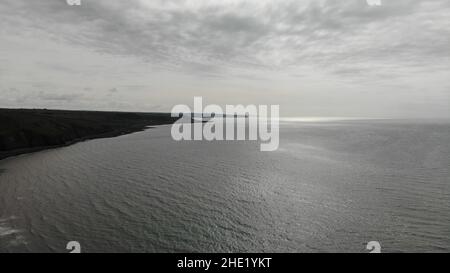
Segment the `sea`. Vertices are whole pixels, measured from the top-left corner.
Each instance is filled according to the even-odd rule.
[[[66,248],[69,242],[78,242],[82,252],[218,252],[223,253],[246,252],[348,252],[367,253],[367,242],[375,241],[380,244],[382,252],[450,252],[450,122],[443,120],[367,120],[287,119],[280,122],[280,148],[270,152],[261,152],[259,141],[175,141],[171,136],[171,125],[159,126],[140,132],[114,138],[96,139],[58,148],[8,158],[0,161],[0,252],[71,252]]]

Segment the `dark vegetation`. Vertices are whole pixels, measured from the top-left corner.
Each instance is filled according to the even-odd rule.
[[[170,124],[176,121],[177,118],[172,118],[169,113],[138,113],[116,112],[72,111],[59,110],[25,109],[0,109],[0,159],[13,155],[54,147],[68,145],[78,141],[96,138],[111,137],[143,130],[149,126],[155,125]]]

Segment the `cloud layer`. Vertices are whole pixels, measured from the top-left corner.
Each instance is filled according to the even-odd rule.
[[[193,95],[203,95],[210,103],[265,103],[280,104],[285,115],[416,116],[449,116],[450,40],[450,2],[446,0],[384,0],[382,6],[369,6],[365,0],[316,0],[308,1],[224,0],[220,1],[194,0],[129,1],[111,0],[83,0],[80,7],[68,6],[64,0],[31,1],[21,0],[3,0],[0,4],[0,98],[1,106],[18,107],[49,107],[128,110],[169,110],[174,104],[191,102]]]

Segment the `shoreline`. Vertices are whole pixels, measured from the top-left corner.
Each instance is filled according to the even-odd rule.
[[[0,109],[0,161],[11,157],[57,148],[69,146],[81,142],[95,139],[108,138],[112,138],[120,136],[143,131],[159,125],[169,125],[174,123],[179,118],[172,118],[170,113],[148,113],[114,112],[74,111],[57,110],[35,109]]]
[[[151,125],[149,126],[145,126],[144,128],[138,129],[132,131],[128,131],[114,132],[97,135],[88,136],[70,141],[66,143],[57,145],[49,146],[44,146],[28,148],[24,148],[10,151],[0,152],[0,162],[6,159],[26,154],[29,154],[46,150],[54,149],[58,148],[67,147],[78,143],[87,141],[91,140],[100,139],[113,138],[121,136],[135,133],[144,131],[150,129],[160,125]],[[162,125],[168,125],[166,124],[159,124]]]

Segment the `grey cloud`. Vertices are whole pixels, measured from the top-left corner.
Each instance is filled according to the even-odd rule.
[[[33,66],[50,75],[57,73],[67,82],[67,90],[55,83],[44,73],[38,77],[44,82],[35,87],[48,91],[39,95],[40,100],[73,102],[84,99],[75,93],[87,84],[90,97],[100,90],[101,95],[115,85],[121,91],[116,96],[131,92],[140,95],[151,85],[153,92],[168,94],[178,88],[194,89],[198,86],[213,90],[212,83],[220,83],[223,89],[268,89],[275,93],[281,88],[289,89],[289,95],[296,99],[299,83],[309,82],[319,90],[328,90],[324,82],[332,81],[351,83],[358,87],[368,83],[373,90],[389,85],[409,88],[403,80],[406,76],[416,80],[416,84],[434,83],[430,89],[443,90],[445,75],[450,69],[450,0],[384,0],[381,7],[369,7],[364,0],[276,0],[217,1],[199,0],[194,1],[156,0],[82,0],[81,7],[68,7],[64,0],[29,1],[23,0],[2,0],[0,4],[2,23],[0,27],[0,46],[2,37],[26,37],[34,33],[42,34],[42,42],[51,43],[59,48],[75,47],[114,59],[127,58],[135,60],[136,68],[126,76],[119,73],[135,67],[116,67],[113,61],[97,65],[92,59],[76,60],[70,59],[70,63],[79,63],[71,68],[64,62],[49,58],[34,62]],[[78,87],[70,79],[76,73],[92,80]],[[115,82],[104,82],[95,78],[97,71],[115,78]],[[15,83],[25,68],[19,67],[9,79]],[[14,64],[15,60],[0,53],[1,63]],[[125,107],[134,103],[104,102],[104,105]],[[140,88],[129,87],[137,78]],[[318,91],[318,98],[326,97],[325,91]],[[5,72],[5,68],[0,68],[0,79]],[[159,75],[142,76],[156,71]],[[279,87],[287,80],[291,85]],[[193,76],[195,79],[186,79],[185,75]],[[22,81],[21,89],[27,88]]]
[[[20,10],[20,14],[32,22],[33,27],[45,29],[73,43],[78,43],[104,52],[137,56],[151,63],[158,63],[170,69],[182,69],[212,73],[214,69],[221,71],[230,66],[256,68],[314,63],[326,66],[336,62],[366,62],[382,58],[396,66],[398,62],[415,60],[415,64],[420,65],[420,61],[448,56],[448,49],[450,30],[444,26],[432,29],[436,35],[427,35],[431,29],[413,18],[420,16],[433,19],[420,11],[426,1],[416,0],[408,0],[386,1],[382,7],[370,7],[362,0],[336,1],[310,1],[303,5],[298,1],[265,2],[265,5],[238,5],[233,8],[228,8],[216,3],[193,8],[189,6],[183,1],[160,5],[146,6],[143,1],[93,0],[84,0],[81,7],[66,8],[64,1],[51,0],[47,1],[27,1],[26,6],[23,1],[9,0],[4,5]],[[409,33],[391,33],[390,43],[382,43],[384,31],[397,23],[398,17],[404,18],[409,25],[399,26],[406,29],[416,28],[416,31]],[[449,8],[446,0],[430,1],[444,10]],[[390,60],[385,59],[385,52],[396,52],[389,56]],[[278,57],[277,51],[287,55]],[[373,24],[379,24],[372,30],[370,29]],[[428,40],[418,42],[417,38]]]
[[[40,91],[37,95],[37,98],[41,99],[39,100],[52,101],[58,101],[71,102],[80,98],[84,95],[80,94],[74,93],[71,94],[68,94],[52,93]]]

